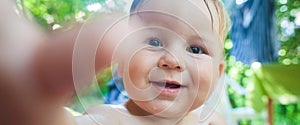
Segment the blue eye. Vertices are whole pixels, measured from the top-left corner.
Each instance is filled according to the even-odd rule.
[[[149,45],[157,47],[161,47],[162,45],[162,43],[158,40],[154,39],[150,39],[148,42]]]
[[[203,54],[204,53],[202,49],[199,47],[195,46],[191,46],[187,48],[187,51],[194,54]]]

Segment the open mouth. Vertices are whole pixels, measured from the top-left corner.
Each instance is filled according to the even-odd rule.
[[[182,89],[186,87],[186,86],[183,85],[178,82],[174,81],[161,81],[163,82],[157,81],[153,81],[151,82],[154,87],[155,88],[159,91],[160,95],[162,95],[166,97],[172,97],[172,98],[177,96],[177,95]]]
[[[183,87],[183,86],[177,83],[169,82],[151,82],[154,84],[160,87],[163,87],[169,89],[178,89],[182,87]]]

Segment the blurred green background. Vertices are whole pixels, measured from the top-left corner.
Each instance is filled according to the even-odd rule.
[[[44,28],[44,29],[49,31],[63,28],[69,28],[73,26],[73,24],[80,22],[84,22],[93,14],[97,11],[103,13],[108,13],[112,11],[122,11],[127,13],[131,0],[16,0],[17,4],[18,12],[21,15],[25,15],[28,19],[36,22]],[[276,0],[277,7],[276,16],[276,22],[278,30],[278,37],[281,44],[280,50],[278,51],[279,57],[277,62],[284,65],[296,64],[300,63],[300,0]],[[79,93],[80,97],[79,99],[77,95],[71,103],[70,101],[70,107],[79,112],[84,112],[86,108],[102,103],[103,97],[108,91],[106,84],[111,78],[111,68],[108,68],[98,75],[97,81],[88,88]],[[228,75],[242,86],[245,87],[251,82],[251,76],[253,73],[249,66],[235,60],[235,57],[229,55],[229,52],[232,47],[231,39],[227,39],[225,44],[227,67],[226,71]],[[300,103],[291,104],[285,105],[274,102],[274,121],[276,125],[300,125]],[[228,88],[229,98],[233,107],[241,107],[245,106],[245,96],[238,93],[235,90],[229,86]],[[251,120],[253,121],[241,121],[240,124],[245,125],[257,124],[259,122]]]

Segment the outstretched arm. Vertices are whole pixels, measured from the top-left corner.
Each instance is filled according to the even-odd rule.
[[[97,65],[93,65],[96,71],[100,70],[109,65],[110,65],[112,55],[115,47],[118,43],[124,25],[121,23],[117,33],[111,32],[105,35],[104,39],[100,40],[99,36],[103,35],[107,28],[118,19],[122,16],[121,14],[105,15],[91,21],[84,25],[80,25],[70,30],[64,31],[58,31],[51,33],[44,32],[35,24],[16,14],[14,9],[14,3],[10,0],[1,0],[0,5],[3,5],[0,9],[0,90],[1,106],[0,123],[1,124],[12,124],[35,125],[74,124],[74,122],[62,108],[65,103],[70,97],[74,89],[74,65],[79,63],[74,62],[74,49],[79,46],[78,39],[80,39],[80,44],[85,46],[82,48],[77,48],[81,53],[76,58],[77,62],[86,59],[94,59]],[[81,87],[89,83],[92,78],[93,73],[81,73],[82,75],[76,76],[78,80],[83,80]],[[82,67],[90,62],[83,62]],[[84,55],[87,52],[94,55]],[[89,71],[83,67],[83,71]],[[98,42],[101,43],[98,49]]]

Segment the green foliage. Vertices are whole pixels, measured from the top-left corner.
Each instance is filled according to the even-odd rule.
[[[27,16],[31,19],[33,19],[40,24],[45,28],[51,30],[52,28],[55,24],[60,25],[65,25],[71,22],[72,22],[76,21],[76,17],[80,12],[84,12],[88,11],[85,8],[85,7],[87,3],[83,1],[77,0],[23,0],[22,4],[25,9],[22,11],[26,11]]]
[[[250,66],[245,65],[241,62],[237,61],[236,60],[234,56],[229,55],[230,50],[232,46],[232,42],[228,37],[225,41],[225,55],[227,55],[225,58],[227,66],[225,71],[232,79],[238,83],[240,83],[242,87],[246,87],[249,82],[250,82],[250,78],[253,73],[250,67]],[[228,86],[228,92],[230,101],[233,108],[240,107],[244,107],[245,105],[245,95],[238,94],[231,86]]]
[[[299,125],[300,123],[300,103],[295,103],[297,104],[282,105],[284,104],[276,104],[274,105],[275,109],[274,112],[275,110],[275,116],[274,120],[276,124],[277,125]]]
[[[107,94],[108,90],[107,84],[112,78],[112,71],[110,67],[107,68],[102,71],[102,72],[97,75],[97,80],[91,85],[86,88],[82,89],[84,90],[77,91],[77,96],[72,100],[74,101],[69,103],[71,103],[69,107],[73,109],[78,112],[83,113],[88,109],[100,104],[102,104],[104,99],[103,97]]]
[[[298,0],[278,0],[277,3],[277,19],[278,33],[280,40],[281,44],[281,48],[279,52],[278,51],[279,57],[278,62],[285,65],[294,64],[299,64],[300,62],[300,1]],[[275,124],[280,125],[285,124],[292,125],[296,125],[300,124],[300,103],[285,105],[275,103],[274,108],[275,106],[275,119],[274,117]]]
[[[29,19],[34,20],[44,28],[48,30],[52,30],[58,28],[62,26],[66,27],[73,23],[85,21],[89,16],[97,11],[105,12],[109,12],[113,10],[124,10],[124,6],[125,2],[124,1],[112,0],[109,2],[113,5],[106,4],[106,0],[17,0],[18,5],[20,8]]]
[[[300,0],[277,0],[277,9],[276,13],[278,34],[280,44],[279,57],[276,63],[280,63],[285,65],[294,64],[300,64]],[[235,57],[228,55],[232,45],[231,41],[229,39],[225,41],[225,53],[229,56],[226,56],[227,67],[226,72],[232,78],[245,87],[247,84],[251,84],[250,78],[252,74],[252,72],[249,66],[244,65],[240,62],[235,61]],[[275,113],[275,124],[281,125],[284,124],[293,125],[300,124],[300,103],[296,104],[284,105],[277,103],[274,105]],[[245,98],[243,95],[239,94],[230,87],[229,86],[228,91],[230,98],[233,107],[238,107],[245,106]],[[256,121],[240,121],[242,122],[239,124],[248,125]],[[297,20],[299,24],[297,26]]]
[[[108,89],[106,83],[108,83],[112,78],[112,69],[113,68],[109,67],[107,68],[102,72],[98,74],[97,78],[97,82],[99,86],[99,88],[101,92],[104,96],[108,91]],[[103,84],[104,83],[106,84]]]
[[[278,35],[281,42],[281,50],[278,52],[280,57],[279,56],[278,62],[284,64],[288,65],[289,64],[296,64],[300,63],[300,1],[298,0],[278,0],[277,3],[277,8],[278,8],[276,12],[277,16]]]

